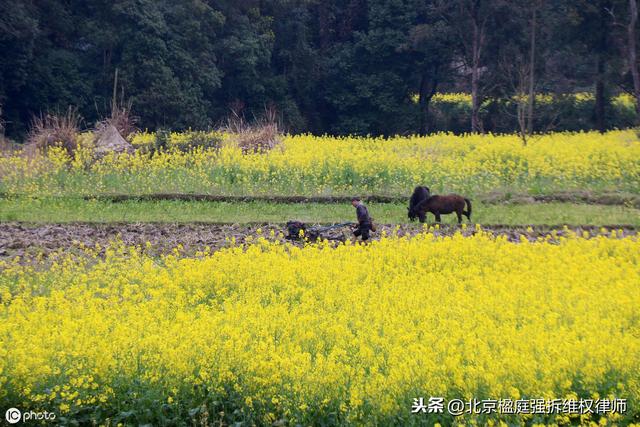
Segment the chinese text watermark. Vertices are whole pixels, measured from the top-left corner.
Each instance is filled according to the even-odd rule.
[[[457,399],[446,400],[442,397],[430,397],[426,400],[423,396],[414,399],[411,410],[413,414],[426,413],[442,414],[446,413],[455,416],[460,416],[466,414],[550,414],[590,414],[603,415],[613,413],[621,414],[627,412],[627,399],[516,399],[471,399],[467,400]]]

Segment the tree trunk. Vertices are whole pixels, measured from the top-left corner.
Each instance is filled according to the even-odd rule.
[[[524,146],[528,145],[527,144],[528,133],[527,130],[527,114],[528,106],[521,102],[518,102],[517,107],[517,118],[520,136]],[[520,96],[520,94],[517,95]]]
[[[424,100],[424,102],[421,98],[420,105],[421,103],[420,126],[420,133],[419,131],[420,136],[427,136],[431,129],[430,110],[430,98]]]
[[[610,8],[606,0],[599,0],[600,15],[599,30],[599,39],[597,57],[597,68],[595,94],[595,119],[596,129],[601,133],[606,130],[606,121],[605,117],[607,100],[606,91],[606,66],[608,50],[608,27],[607,22],[609,18],[608,11]]]
[[[437,90],[438,83],[437,79],[429,79],[426,73],[422,75],[419,95],[420,117],[420,127],[419,134],[422,136],[426,135],[431,131],[430,108],[430,103]]]
[[[471,82],[472,109],[471,122],[471,132],[481,132],[481,125],[479,115],[480,106],[479,81],[480,56],[482,40],[482,30],[478,21],[477,9],[475,6],[472,10],[473,35],[472,46],[472,59]]]
[[[629,65],[633,80],[634,88],[634,93],[636,104],[636,125],[640,125],[640,73],[638,69],[636,43],[637,34],[636,29],[638,15],[637,0],[629,0],[630,21],[628,27],[628,55]]]
[[[603,53],[599,53],[597,63],[597,72],[595,92],[595,110],[594,112],[596,129],[602,133],[606,130],[605,119],[605,104],[606,106],[605,87],[604,68],[605,62],[603,57]]]
[[[526,132],[530,136],[533,132],[534,108],[535,96],[535,60],[536,42],[537,20],[537,2],[532,7],[531,32],[530,46],[529,75],[527,117],[527,123]]]

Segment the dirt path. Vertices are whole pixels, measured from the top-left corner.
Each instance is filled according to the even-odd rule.
[[[0,228],[0,259],[36,255],[40,253],[48,254],[61,250],[78,250],[82,246],[94,247],[98,244],[103,247],[115,239],[120,239],[126,245],[144,245],[149,242],[153,253],[168,253],[180,244],[186,254],[192,254],[207,247],[214,251],[229,245],[232,238],[238,243],[245,243],[250,235],[253,240],[260,235],[267,237],[286,235],[285,226],[276,224],[229,225],[195,224],[115,224],[101,225],[93,224],[35,225],[16,223],[1,223]],[[483,228],[497,235],[503,235],[512,241],[519,241],[522,235],[532,240],[549,234],[555,229],[559,235],[566,234],[562,228],[543,226],[535,226],[529,231],[524,227],[496,225]],[[419,224],[398,226],[398,235],[413,235],[423,230]],[[601,226],[574,226],[569,228],[579,233],[586,231],[592,235],[601,234]],[[350,237],[348,227],[325,234],[328,238],[343,240]],[[630,226],[613,226],[604,228],[622,230],[617,235],[636,235],[638,228]],[[455,226],[444,226],[434,232],[439,235],[451,235],[460,229]],[[396,229],[396,225],[381,225],[373,238],[379,238],[383,230],[390,235]],[[474,227],[467,227],[462,234],[469,235],[474,233]]]

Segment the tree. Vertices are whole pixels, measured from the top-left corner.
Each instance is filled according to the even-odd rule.
[[[480,114],[480,108],[485,88],[482,83],[483,76],[488,74],[488,65],[496,66],[499,50],[495,48],[505,22],[509,16],[509,2],[501,0],[439,0],[440,9],[447,24],[456,34],[458,55],[462,73],[470,77],[469,88],[471,95],[471,132],[483,132],[483,126]],[[509,39],[501,39],[502,42]]]
[[[215,0],[0,0],[3,12],[0,16],[0,100],[9,137],[23,135],[33,114],[75,106],[90,124],[108,111],[115,71],[119,69],[119,86],[132,103],[141,128],[203,128],[218,124],[229,114],[230,105],[241,106],[249,117],[263,113],[265,106],[276,105],[291,132],[380,134],[415,133],[425,134],[436,130],[432,102],[435,92],[458,91],[471,92],[468,126],[456,125],[457,131],[519,131],[525,136],[543,128],[547,106],[536,104],[535,92],[544,91],[559,99],[563,93],[594,92],[596,100],[587,102],[594,114],[573,115],[569,129],[609,129],[612,125],[609,98],[620,86],[636,94],[637,119],[640,123],[640,75],[637,58],[637,0],[567,0],[519,2],[504,0]]]
[[[441,85],[451,80],[451,65],[453,61],[453,42],[454,34],[448,26],[442,16],[441,6],[434,2],[421,2],[425,6],[420,10],[416,22],[409,30],[408,39],[405,48],[411,53],[412,65],[419,77],[419,83],[417,92],[420,111],[418,130],[419,134],[424,135],[431,131],[429,107],[432,99]]]
[[[495,91],[496,95],[505,106],[505,113],[516,118],[518,132],[525,146],[534,129],[534,111],[536,91],[536,65],[538,25],[538,14],[543,2],[539,0],[534,0],[528,4],[519,6],[510,17],[514,24],[513,32],[514,36],[500,57],[502,78],[498,79],[497,86],[504,85],[502,91]],[[515,105],[515,113],[511,111],[511,105]]]
[[[335,19],[330,30],[333,45],[327,52],[323,61],[327,73],[321,93],[326,106],[326,120],[330,131],[335,133],[376,134],[388,135],[411,132],[414,125],[415,104],[412,99],[415,71],[411,53],[407,48],[409,33],[417,19],[416,0],[371,0],[361,2],[364,7],[335,8]]]
[[[638,9],[636,0],[629,0],[629,22],[627,26],[627,38],[628,62],[633,81],[633,85],[636,107],[636,123],[640,126],[640,73],[638,68],[637,51],[636,43],[637,39],[637,31]]]
[[[590,126],[602,131],[608,129],[608,123],[610,91],[615,77],[615,62],[619,57],[619,52],[611,48],[613,44],[613,29],[612,0],[599,0],[595,1],[579,0],[564,0],[556,3],[558,19],[554,24],[557,37],[557,43],[555,47],[560,54],[561,72],[570,79],[569,91],[587,91],[593,93],[595,97],[592,115],[588,121]]]

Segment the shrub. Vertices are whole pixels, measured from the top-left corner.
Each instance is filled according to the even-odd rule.
[[[177,148],[181,151],[186,152],[190,151],[196,148],[211,149],[220,148],[223,140],[222,134],[218,132],[196,131],[189,131],[182,133],[172,133],[168,141],[168,146]]]
[[[79,128],[82,120],[76,108],[70,107],[64,115],[47,113],[47,114],[33,117],[31,128],[27,141],[27,145],[38,150],[46,150],[52,147],[63,147],[71,157],[77,148]]]
[[[282,137],[276,109],[272,107],[265,108],[264,116],[253,123],[247,122],[242,114],[236,110],[232,110],[232,114],[223,130],[231,135],[231,139],[241,149],[243,153],[253,153],[270,151],[282,143]]]

